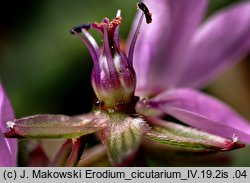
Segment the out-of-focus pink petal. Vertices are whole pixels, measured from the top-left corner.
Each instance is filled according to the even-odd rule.
[[[41,144],[38,144],[29,154],[29,159],[28,166],[33,167],[45,167],[49,166],[50,160],[43,148]]]
[[[175,79],[182,65],[182,61],[186,56],[186,50],[192,34],[197,28],[203,16],[207,4],[207,0],[191,0],[187,1],[179,0],[162,0],[152,1],[146,0],[144,1],[152,14],[153,23],[146,25],[145,21],[141,29],[136,46],[134,56],[134,65],[137,76],[137,93],[149,94],[156,93],[175,84],[176,83]],[[138,17],[134,24],[134,29],[132,29],[130,37],[132,38],[136,25],[138,22]]]
[[[213,16],[200,27],[195,33],[192,39],[190,47],[191,48],[190,55],[187,60],[186,65],[185,71],[182,72],[180,76],[180,80],[176,83],[180,86],[201,87],[205,85],[223,71],[239,61],[250,51],[250,1],[242,3],[233,6],[221,11]]]
[[[64,167],[72,150],[73,144],[73,139],[67,139],[62,145],[57,152],[53,160],[50,165],[50,166],[55,167]]]
[[[87,137],[86,135],[84,136],[79,137],[81,138],[74,139],[73,144],[72,150],[69,156],[65,165],[67,167],[73,167],[77,166],[78,163],[84,151],[87,141]]]
[[[4,137],[3,133],[7,131],[8,131],[6,124],[6,122],[14,119],[14,113],[12,107],[8,98],[6,94],[5,93],[4,89],[0,81],[0,155],[0,166],[16,166],[17,146],[17,140],[15,139],[8,139]]]
[[[184,110],[180,108],[174,108],[170,107],[165,109],[165,112],[171,115],[185,123],[189,125],[213,134],[221,136],[227,138],[237,141],[239,140],[240,141],[245,143],[250,144],[250,134],[249,130],[241,129],[236,126],[230,126],[223,124],[219,123],[219,121],[216,121],[201,115],[200,114],[191,112],[187,110]]]
[[[159,95],[150,101],[149,100],[149,105],[162,111],[189,125],[208,132],[214,134],[222,136],[222,137],[231,138],[234,136],[239,138],[239,140],[243,142],[250,143],[250,124],[242,117],[230,108],[225,104],[212,97],[197,91],[190,89],[172,89],[174,90],[169,90]]]

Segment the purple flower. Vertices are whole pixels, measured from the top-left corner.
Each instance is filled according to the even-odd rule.
[[[200,25],[207,4],[207,0],[193,0],[183,1],[159,0],[157,1],[145,1],[149,8],[142,2],[137,5],[144,12],[139,14],[130,37],[130,46],[126,55],[120,47],[118,38],[119,26],[122,20],[119,10],[115,19],[111,21],[105,17],[101,23],[86,24],[73,28],[71,32],[81,38],[91,54],[94,64],[92,75],[92,84],[97,98],[93,111],[87,114],[72,117],[61,115],[37,115],[14,120],[9,132],[4,135],[8,137],[39,138],[74,138],[74,140],[67,140],[60,149],[52,165],[69,166],[76,166],[86,142],[85,134],[97,132],[108,153],[110,161],[115,165],[131,165],[142,140],[155,141],[164,144],[178,146],[186,150],[205,151],[226,151],[245,146],[237,142],[250,143],[250,127],[249,123],[226,105],[214,98],[188,87],[201,87],[215,75],[231,65],[245,55],[250,47],[250,3],[243,3],[227,9],[215,15],[202,25]],[[88,30],[92,28],[99,31],[103,37],[103,46],[99,46]],[[189,127],[171,122],[170,116],[181,122],[186,123]],[[153,24],[146,25],[142,22],[145,15],[147,22]]]
[[[230,138],[235,134],[239,140],[246,143],[250,144],[250,124],[226,105],[216,99],[191,88],[199,88],[205,85],[223,71],[237,62],[249,52],[250,48],[250,2],[241,3],[225,9],[212,16],[202,23],[203,16],[207,7],[207,0],[193,0],[185,1],[177,0],[173,1],[169,0],[160,0],[156,2],[146,0],[147,5],[152,11],[154,16],[154,20],[150,26],[142,25],[134,57],[135,60],[134,65],[137,76],[137,81],[136,94],[147,97],[154,96],[146,104],[164,113],[170,115],[189,125],[210,133],[218,135],[223,137]]]
[[[0,81],[0,166],[16,166],[17,145],[17,143],[16,139],[8,139],[4,137],[3,133],[8,131],[8,129],[6,125],[6,121],[7,122],[14,119],[14,113],[9,100],[7,96],[4,91],[4,89]]]
[[[122,18],[119,14],[111,23],[106,17],[101,23],[94,23],[90,25],[90,27],[99,31],[103,36],[103,41],[104,43],[103,48],[99,48],[99,46],[92,39],[86,30],[81,28],[79,32],[83,32],[90,41],[92,40],[92,45],[87,46],[90,48],[92,46],[94,50],[90,49],[94,64],[94,67],[92,73],[92,85],[97,96],[100,107],[113,108],[120,111],[119,107],[131,106],[131,99],[133,96],[135,89],[135,72],[132,65],[132,59],[128,57],[124,54],[120,48],[118,37],[119,25],[121,24]],[[76,34],[86,43],[87,41],[76,31],[78,28],[71,30]]]

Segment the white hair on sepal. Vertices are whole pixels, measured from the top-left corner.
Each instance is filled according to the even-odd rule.
[[[7,123],[6,121],[7,128],[12,129],[14,128],[15,122],[13,121],[8,121]]]
[[[238,136],[234,133],[232,137],[233,142],[237,142],[238,140]]]

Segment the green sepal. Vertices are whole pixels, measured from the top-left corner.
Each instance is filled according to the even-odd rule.
[[[142,118],[136,117],[131,117],[124,115],[113,115],[111,119],[110,120],[110,125],[102,131],[101,137],[102,141],[106,146],[108,152],[109,158],[113,165],[118,166],[123,166],[130,165],[131,161],[133,160],[134,156],[138,149],[143,135],[148,129],[147,125],[146,124]]]
[[[13,138],[19,137],[20,138],[79,138],[80,136],[95,132],[105,127],[105,116],[100,114],[90,113],[84,115],[71,117],[63,115],[52,115],[48,114],[36,115],[17,119],[13,121],[7,122],[7,124],[11,131],[4,134],[6,137]]]
[[[238,144],[236,138],[232,139],[231,140],[204,132],[198,130],[193,128],[166,121],[156,118],[151,118],[148,120],[153,121],[151,130],[147,132],[146,136],[150,139],[158,142],[164,144],[172,145],[186,148],[195,150],[206,151],[227,151],[232,150],[238,148],[244,147],[244,144]]]

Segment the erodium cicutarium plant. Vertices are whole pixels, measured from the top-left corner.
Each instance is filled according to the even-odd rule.
[[[121,14],[118,10],[116,17],[112,20],[105,18],[99,23],[83,24],[72,29],[71,33],[79,37],[88,49],[92,57],[94,65],[92,72],[92,85],[97,99],[91,113],[71,117],[63,115],[49,115],[45,114],[26,117],[6,122],[10,131],[5,133],[5,137],[20,138],[67,138],[66,142],[62,146],[52,165],[69,166],[77,166],[87,141],[87,134],[96,133],[107,151],[111,163],[116,166],[132,165],[142,142],[157,142],[163,146],[177,146],[186,150],[213,152],[226,151],[243,147],[250,142],[250,126],[248,122],[225,104],[212,97],[197,90],[195,88],[204,86],[217,75],[248,53],[250,46],[250,2],[244,2],[233,6],[219,12],[201,24],[202,19],[207,6],[207,0],[159,0],[157,1],[146,1],[138,3],[139,12],[134,24],[129,40],[129,47],[125,51],[121,49],[119,41],[119,27],[122,21]],[[91,35],[88,29],[95,29],[103,36],[103,46],[99,45]],[[171,122],[173,118],[181,123]]]

